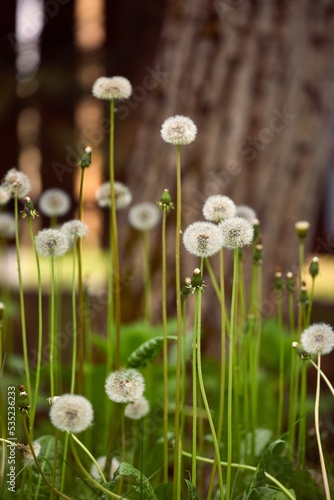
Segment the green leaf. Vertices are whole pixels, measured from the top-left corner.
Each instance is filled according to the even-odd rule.
[[[146,476],[142,474],[139,470],[135,469],[132,465],[127,462],[122,462],[116,471],[114,476],[115,481],[120,476],[133,476],[135,480],[135,484],[131,487],[137,492],[141,495],[142,500],[158,500],[156,495],[149,481]]]
[[[200,500],[199,496],[195,488],[189,480],[185,479],[186,485],[187,483],[188,493],[188,500]]]
[[[155,493],[156,495],[158,500],[170,500],[173,496],[173,484],[171,483],[165,483],[160,485],[155,489]]]
[[[163,346],[163,336],[158,336],[147,341],[138,347],[128,358],[127,363],[129,367],[133,368],[137,368],[141,366],[145,366],[148,361],[150,361],[157,356],[157,355],[161,350]],[[170,340],[177,340],[177,336],[166,336]]]

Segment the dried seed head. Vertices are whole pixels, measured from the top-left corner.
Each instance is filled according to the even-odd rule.
[[[88,232],[88,228],[86,224],[80,220],[72,220],[65,223],[61,226],[61,230],[65,235],[68,238],[69,242],[73,242],[75,239],[80,238],[87,236]]]
[[[253,227],[248,221],[241,217],[234,217],[224,221],[219,225],[222,235],[223,242],[223,246],[230,249],[242,248],[244,246],[251,244],[253,239],[254,231]]]
[[[197,133],[197,128],[193,121],[189,118],[181,115],[176,115],[166,119],[162,125],[161,132],[161,136],[164,141],[171,144],[178,145],[185,145],[189,144],[194,141]]]
[[[129,221],[131,226],[141,231],[149,230],[155,227],[158,223],[160,219],[160,212],[158,208],[155,204],[148,202],[143,202],[135,205],[130,209],[129,214]]]
[[[199,257],[208,257],[218,252],[222,246],[222,241],[221,232],[218,226],[210,222],[203,222],[199,221],[189,225],[184,232],[183,237],[183,242],[185,247],[188,252]]]
[[[47,190],[43,192],[39,200],[39,209],[41,213],[49,217],[60,217],[66,214],[70,209],[71,202],[68,194],[64,191],[60,189],[56,188],[52,188]]]
[[[219,223],[226,219],[230,218],[235,216],[236,212],[236,207],[233,201],[229,197],[222,195],[215,195],[208,197],[204,204],[203,209],[203,214],[205,219],[212,222]]]
[[[6,189],[2,186],[0,186],[0,205],[5,205],[10,199],[10,195]]]
[[[21,198],[25,197],[31,190],[31,186],[29,178],[23,173],[12,167],[7,173],[4,179],[2,187],[6,190],[10,197],[14,197]]]
[[[32,465],[34,462],[34,458],[30,448],[29,445],[26,445],[21,448],[17,448],[22,452],[24,464],[28,466]],[[40,454],[41,449],[41,445],[38,441],[34,441],[32,444],[33,449],[36,457]]]
[[[149,403],[145,397],[141,395],[141,397],[132,402],[127,404],[124,411],[124,415],[128,418],[135,420],[138,420],[146,416],[150,409],[150,407]]]
[[[127,186],[120,182],[114,182],[114,189],[115,199],[116,211],[127,207],[131,203],[132,199],[132,195],[130,191]],[[101,185],[96,192],[96,196],[97,202],[100,207],[111,207],[110,188],[110,182],[106,182]]]
[[[120,403],[128,403],[136,400],[141,397],[144,391],[145,385],[144,379],[140,372],[134,369],[124,369],[126,370],[113,371],[107,378],[105,384],[105,389],[108,396],[112,401]]]
[[[238,217],[241,217],[245,219],[250,223],[253,225],[254,221],[256,218],[256,212],[250,207],[246,205],[238,205],[236,208],[236,214],[234,214]]]
[[[99,99],[111,100],[114,99],[125,99],[130,97],[132,92],[132,88],[131,84],[127,78],[119,76],[112,77],[101,77],[97,79],[93,85],[92,92],[95,97]]]
[[[312,354],[327,354],[331,352],[334,348],[334,333],[333,329],[330,325],[323,323],[315,323],[310,326],[305,330],[303,332],[301,336],[301,343],[303,348],[307,353]]]
[[[53,229],[46,229],[39,231],[35,239],[36,249],[40,256],[47,257],[53,256],[54,257],[61,256],[65,254],[69,247],[68,240],[66,236],[61,230]]]
[[[78,433],[84,431],[92,424],[94,415],[91,403],[84,397],[80,395],[64,394],[52,404],[49,414],[52,424],[58,429],[62,431],[68,431],[74,433]]]

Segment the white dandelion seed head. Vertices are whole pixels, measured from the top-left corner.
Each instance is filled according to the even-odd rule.
[[[252,243],[254,233],[254,229],[252,225],[245,219],[241,217],[233,217],[222,222],[219,227],[221,231],[223,242],[223,247],[231,249],[240,248],[244,246],[248,245]]]
[[[52,405],[49,412],[50,419],[53,426],[62,431],[68,431],[74,433],[78,433],[87,429],[93,423],[94,413],[91,403],[84,397],[80,395],[64,394],[59,397]]]
[[[150,406],[148,400],[143,396],[141,396],[141,397],[132,402],[127,404],[124,411],[124,415],[128,418],[135,420],[138,420],[142,418],[147,415],[150,410]]]
[[[166,119],[162,125],[161,132],[161,136],[164,141],[171,144],[178,145],[185,145],[189,144],[194,141],[197,133],[197,128],[194,122],[188,117],[180,115],[176,115]]]
[[[256,212],[250,207],[246,205],[238,205],[236,208],[236,214],[234,214],[238,217],[241,217],[245,219],[250,223],[253,225],[255,220],[257,220],[256,217]]]
[[[117,458],[113,457],[111,463],[110,474],[110,478],[112,478],[115,472],[118,468],[120,464],[120,462]],[[93,463],[90,469],[90,473],[93,478],[98,480],[102,479],[100,474],[95,464]],[[98,464],[102,471],[104,470],[106,462],[106,456],[102,456],[96,459],[96,460]]]
[[[69,242],[73,242],[76,238],[82,238],[87,236],[88,232],[88,228],[86,224],[80,220],[72,220],[65,223],[61,226],[61,231],[65,234],[69,241]]]
[[[92,92],[95,97],[99,99],[111,100],[112,99],[125,99],[130,97],[132,92],[132,88],[131,84],[127,78],[119,76],[115,76],[113,77],[99,77],[93,85]]]
[[[54,257],[61,256],[65,254],[69,248],[69,244],[68,239],[64,233],[60,230],[56,229],[42,229],[37,235],[35,239],[36,248],[39,255],[44,257],[48,257],[52,256]]]
[[[191,224],[187,227],[183,234],[183,244],[188,252],[198,257],[208,257],[213,255],[219,251],[222,247],[222,239],[221,232],[218,226],[210,222],[203,222],[199,221]]]
[[[2,187],[6,190],[10,197],[24,198],[31,190],[31,185],[28,176],[14,168],[12,168],[6,174],[3,182]]]
[[[159,221],[161,216],[160,212],[158,208],[155,204],[148,202],[143,202],[135,205],[130,209],[129,214],[129,221],[132,227],[141,231],[149,230],[153,228],[157,225]]]
[[[116,211],[127,207],[131,203],[132,199],[132,195],[130,191],[126,185],[120,182],[114,182],[114,188]],[[96,193],[96,197],[98,205],[103,208],[111,206],[110,189],[110,182],[104,182],[98,189]]]
[[[61,189],[57,188],[52,188],[43,192],[40,198],[38,203],[40,212],[45,215],[49,217],[60,217],[66,214],[70,209],[71,204],[70,197],[66,192]]]
[[[0,238],[9,239],[9,238],[13,238],[15,234],[15,220],[14,216],[10,213],[3,212],[5,213],[0,213]]]
[[[144,391],[145,385],[144,379],[141,373],[134,369],[126,369],[112,372],[107,378],[105,384],[105,389],[108,396],[112,401],[120,403],[129,403],[134,401],[141,397]]]
[[[212,222],[219,223],[224,220],[235,216],[236,211],[236,207],[233,201],[229,197],[222,195],[213,195],[208,197],[204,204],[203,209],[203,215],[205,219]]]
[[[333,328],[329,325],[324,323],[314,323],[304,330],[301,336],[301,343],[303,348],[307,353],[312,354],[318,354],[319,352],[322,354],[327,354],[331,352],[334,348],[334,332]]]
[[[10,199],[10,195],[6,189],[2,186],[0,186],[0,205],[3,205],[7,204]]]
[[[32,465],[34,462],[34,458],[30,448],[29,445],[25,445],[27,446],[24,446],[22,451],[24,464],[28,466]],[[33,449],[36,456],[37,458],[39,455],[41,450],[41,446],[39,442],[35,440],[32,444]]]

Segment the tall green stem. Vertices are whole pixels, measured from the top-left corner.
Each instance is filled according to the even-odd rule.
[[[78,312],[79,326],[77,333],[79,334],[78,339],[78,392],[83,394],[84,386],[84,343],[85,333],[84,310],[83,283],[82,260],[82,238],[78,238],[73,244],[77,246],[78,276]],[[81,222],[83,219],[83,205],[84,183],[85,172],[86,168],[81,168],[81,173],[79,197],[79,205],[78,218]],[[73,247],[73,251],[75,254],[75,250]]]
[[[144,313],[146,324],[149,326],[152,320],[151,318],[152,314],[151,307],[151,283],[150,260],[150,250],[149,233],[147,230],[142,232],[143,243],[144,275]]]
[[[196,355],[197,347],[198,313],[198,294],[196,293],[195,301],[196,299],[194,314],[193,336],[192,343],[192,450],[191,473],[191,480],[194,487],[196,488],[197,479],[196,466],[197,444],[197,378],[197,353]]]
[[[168,336],[167,327],[167,282],[166,275],[167,277],[166,242],[166,212],[164,209],[162,216],[162,312],[163,334],[163,379],[164,389],[163,424],[164,439],[163,450],[163,477],[164,483],[168,482],[168,403],[169,398],[168,395],[168,347],[167,334]]]
[[[77,321],[76,298],[76,257],[77,241],[74,240],[73,244],[72,257],[72,312],[73,334],[72,357],[72,363],[71,382],[70,393],[74,395],[75,387],[76,372],[77,350],[77,333],[78,335],[77,326]]]
[[[282,303],[282,290],[280,289],[276,291],[277,305],[278,326],[279,334],[279,397],[278,402],[277,425],[277,437],[281,436],[282,430],[283,413],[284,399],[284,335],[283,326]]]
[[[50,361],[50,396],[56,396],[55,389],[55,368],[54,364],[55,358],[55,313],[55,284],[54,261],[54,256],[51,256],[51,279],[50,302]]]

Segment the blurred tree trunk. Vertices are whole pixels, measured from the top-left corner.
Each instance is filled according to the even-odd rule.
[[[207,196],[220,193],[230,196],[237,204],[247,204],[254,208],[261,222],[264,250],[264,296],[270,296],[272,277],[277,265],[284,271],[295,271],[298,264],[298,243],[293,224],[298,220],[307,220],[312,224],[306,247],[311,250],[322,199],[330,150],[334,97],[334,76],[332,66],[334,43],[334,6],[331,1],[295,0],[290,2],[258,0],[188,0],[180,1],[170,0],[167,5],[154,67],[147,72],[157,84],[148,89],[146,99],[140,104],[141,122],[136,142],[127,166],[127,178],[136,200],[157,201],[165,188],[175,193],[175,149],[160,139],[161,124],[170,115],[181,114],[191,117],[198,126],[198,135],[194,143],[182,149],[183,179],[183,228],[193,221],[202,219],[201,209]],[[199,262],[182,252],[182,277],[188,276]],[[173,242],[173,215],[169,215],[169,232]],[[172,242],[169,247],[171,260],[174,250]]]

